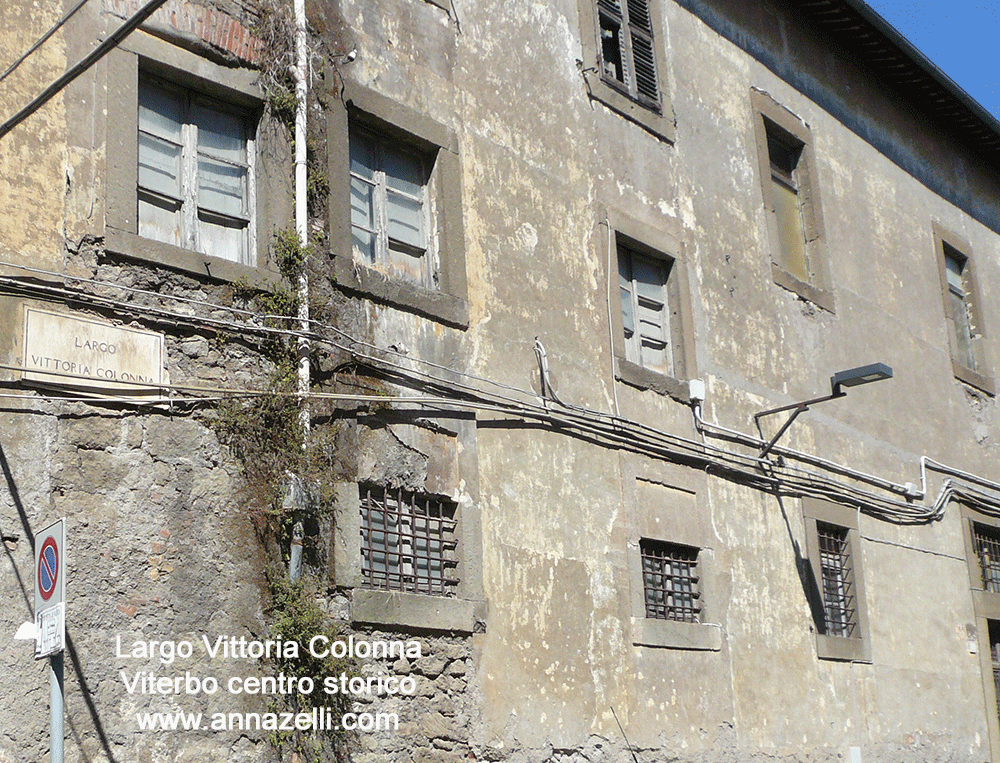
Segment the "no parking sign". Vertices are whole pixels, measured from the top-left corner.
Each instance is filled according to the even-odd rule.
[[[35,540],[35,611],[37,635],[35,657],[39,659],[60,652],[64,649],[65,635],[65,590],[66,570],[65,547],[65,519],[60,519],[37,534]]]

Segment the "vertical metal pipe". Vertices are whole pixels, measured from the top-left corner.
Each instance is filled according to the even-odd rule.
[[[297,105],[295,119],[295,226],[300,244],[304,249],[308,243],[307,172],[307,109],[308,89],[307,85],[308,63],[305,0],[294,0],[296,64],[293,68]],[[310,424],[309,406],[306,397],[310,389],[310,375],[309,362],[310,342],[305,336],[300,336],[297,345],[298,373],[298,392],[301,398],[300,419],[307,436]],[[302,332],[309,332],[309,294],[307,264],[303,262],[297,285],[299,306],[298,317]]]
[[[290,551],[289,570],[289,577],[292,583],[296,583],[301,578],[302,558],[304,529],[301,522],[296,522],[293,529]]]

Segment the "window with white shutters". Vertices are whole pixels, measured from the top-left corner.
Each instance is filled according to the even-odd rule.
[[[152,78],[142,78],[139,87],[137,192],[138,196],[138,232],[141,236],[239,263],[251,264],[254,248],[253,143],[248,115],[224,103]]]
[[[428,184],[430,160],[414,150],[361,129],[352,126],[350,136],[351,216],[354,256],[364,264],[387,270],[394,275],[419,284],[429,286],[433,275],[428,256]]]
[[[672,261],[646,256],[619,243],[618,248],[619,286],[622,309],[622,321],[625,338],[625,358],[636,364],[667,375],[674,373],[670,343],[670,309],[667,285]]]

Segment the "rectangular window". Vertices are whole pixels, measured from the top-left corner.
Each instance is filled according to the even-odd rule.
[[[807,257],[797,172],[797,168],[803,145],[781,131],[772,123],[765,120],[773,197],[778,229],[779,245],[781,252],[782,266],[790,273],[804,282],[810,281],[810,272]]]
[[[984,307],[976,282],[976,272],[973,254],[969,242],[933,222],[932,227],[935,244],[948,335],[947,339],[953,374],[958,379],[991,395],[996,395],[996,385],[985,350]]]
[[[352,126],[350,133],[351,217],[354,256],[365,264],[387,270],[394,275],[428,287],[433,278],[428,253],[428,185],[430,161],[418,153],[374,134]]]
[[[674,375],[670,342],[670,312],[667,286],[673,260],[655,258],[641,254],[626,246],[618,244],[619,287],[622,309],[622,320],[625,339],[625,358],[631,362],[667,375]]]
[[[834,312],[835,303],[826,251],[817,174],[817,162],[811,130],[804,121],[763,92],[753,88],[751,92],[751,104],[754,110],[753,120],[763,202],[766,210],[767,238],[773,280],[778,285],[830,312]]]
[[[803,497],[802,502],[805,526],[807,554],[812,574],[803,582],[815,625],[817,653],[818,659],[861,661],[869,662],[871,658],[870,634],[867,614],[858,512],[854,508],[811,497]]]
[[[602,79],[627,93],[629,97],[653,108],[659,108],[659,89],[655,56],[653,25],[648,0],[597,0],[600,35],[599,59]]]
[[[955,344],[956,360],[965,367],[971,370],[977,370],[977,361],[973,347],[974,327],[972,316],[969,283],[969,271],[967,258],[954,248],[944,242],[943,246],[948,294],[947,294],[951,315],[952,338]]]
[[[640,543],[640,548],[646,617],[692,623],[700,622],[701,605],[699,588],[698,549],[664,542],[642,539]]]
[[[362,583],[365,587],[387,589],[441,596],[454,596],[458,580],[456,576],[456,505],[448,501],[399,490],[389,490],[375,486],[363,486],[361,496],[361,531]]]
[[[857,609],[851,548],[847,529],[823,523],[817,523],[817,532],[819,548],[825,635],[849,638],[857,637]]]
[[[990,659],[992,666],[992,670],[995,694],[997,704],[995,711],[1000,720],[1000,622],[989,619],[988,624],[990,648]]]
[[[1000,528],[973,523],[973,538],[975,550],[979,563],[983,589],[993,593],[1000,593]]]
[[[254,238],[254,152],[248,116],[234,107],[152,78],[142,78],[139,86],[138,143],[138,232],[141,236],[235,262],[251,264]]]

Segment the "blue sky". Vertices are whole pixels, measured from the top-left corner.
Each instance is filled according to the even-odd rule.
[[[951,3],[940,0],[914,0],[910,2],[895,0],[865,0],[867,4],[894,27],[963,89],[1000,120],[1000,11],[1000,0],[955,0]]]

